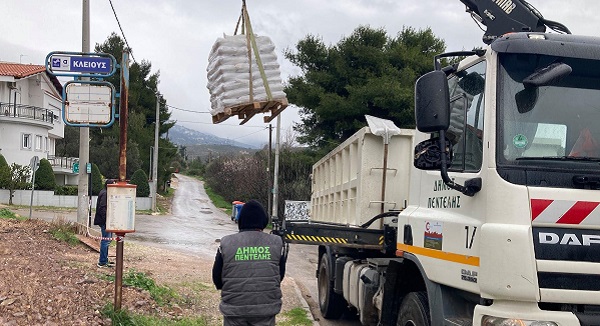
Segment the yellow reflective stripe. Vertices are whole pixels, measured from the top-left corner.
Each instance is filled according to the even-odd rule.
[[[397,243],[397,250],[403,251],[415,254],[448,261],[469,265],[476,266],[480,266],[479,257],[459,254],[432,249],[413,246],[400,243]]]
[[[287,234],[286,237],[288,239],[300,241],[313,242],[317,242],[336,243],[345,244],[347,243],[347,239],[341,238],[335,238],[323,237],[311,236],[301,235],[291,234]]]

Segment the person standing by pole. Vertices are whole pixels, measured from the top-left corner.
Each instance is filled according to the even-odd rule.
[[[112,237],[112,233],[106,231],[107,200],[107,185],[115,183],[113,179],[107,179],[103,188],[98,195],[96,206],[96,210],[94,218],[94,225],[100,226],[101,230],[100,253],[99,260],[97,264],[98,267],[113,267],[115,263],[108,261],[108,250]]]
[[[221,243],[216,255],[212,271],[213,282],[217,289],[221,289],[221,301],[219,308],[224,317],[224,326],[246,325],[267,326],[275,325],[275,316],[280,312],[282,305],[282,296],[280,284],[285,274],[285,267],[287,256],[287,250],[281,237],[263,232],[268,222],[268,217],[262,205],[257,200],[249,200],[241,209],[238,222],[239,232],[222,238]]]

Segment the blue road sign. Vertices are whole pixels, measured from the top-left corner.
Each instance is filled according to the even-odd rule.
[[[109,77],[115,73],[117,66],[116,60],[112,55],[104,53],[93,53],[61,52],[55,51],[48,54],[46,60],[46,68],[49,73],[56,76],[93,77]]]
[[[56,55],[51,57],[51,69],[54,71],[64,71],[71,72],[88,73],[109,74],[112,70],[112,60],[108,57],[92,57],[74,56]]]

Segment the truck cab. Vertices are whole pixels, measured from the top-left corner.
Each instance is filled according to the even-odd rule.
[[[411,171],[408,204],[398,216],[397,256],[413,266],[409,276],[423,283],[417,292],[426,294],[431,325],[447,324],[460,321],[480,325],[600,325],[600,38],[529,32],[504,35],[459,63],[423,76],[415,85],[417,122],[415,168]],[[409,295],[408,291],[400,290],[400,296]]]

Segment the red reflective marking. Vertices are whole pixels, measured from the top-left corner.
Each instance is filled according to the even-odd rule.
[[[578,224],[582,222],[600,203],[598,202],[592,202],[578,201],[562,216],[560,218],[556,223],[565,224]]]
[[[538,199],[531,199],[531,207],[532,221],[536,219],[553,201],[554,200]]]

